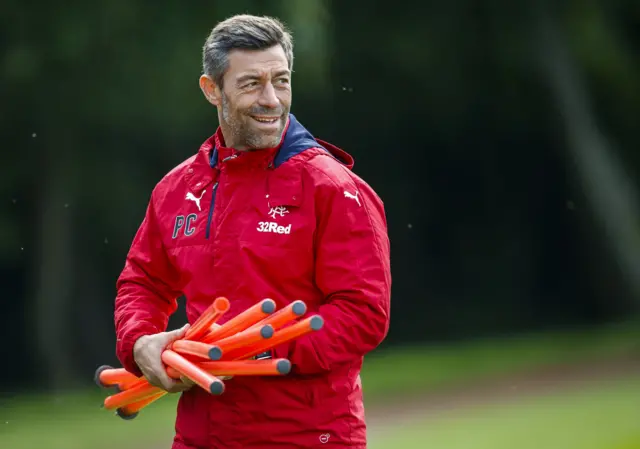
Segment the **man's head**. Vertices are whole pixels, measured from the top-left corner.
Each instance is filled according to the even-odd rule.
[[[212,30],[203,47],[203,74],[200,78],[200,86],[207,100],[218,108],[218,115],[226,145],[241,150],[249,150],[275,147],[279,144],[288,116],[291,104],[291,75],[293,64],[293,47],[291,34],[278,19],[246,15],[237,15],[223,21]]]

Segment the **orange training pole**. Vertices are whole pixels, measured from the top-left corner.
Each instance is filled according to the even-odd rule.
[[[182,355],[188,355],[197,357],[206,360],[217,360],[212,358],[210,354],[211,354],[213,347],[212,345],[196,341],[184,340],[176,340],[170,345],[170,349]]]
[[[104,388],[115,386],[122,388],[121,385],[125,383],[131,383],[139,380],[136,376],[122,368],[113,368],[104,364],[96,370],[94,377],[95,383]]]
[[[124,380],[116,385],[119,391],[123,391],[129,389],[137,383],[140,379],[146,380],[144,377],[140,378],[136,378],[135,375],[133,379],[130,379]]]
[[[188,378],[210,393],[218,396],[224,392],[224,383],[219,379],[210,374],[172,350],[165,350],[162,354],[162,359],[165,364],[171,367],[184,376]]]
[[[297,319],[305,314],[307,310],[306,304],[302,300],[297,300],[253,325],[250,329],[268,324],[269,324],[276,330],[289,322]]]
[[[218,328],[210,330],[208,334],[201,338],[201,341],[209,344],[244,330],[268,316],[274,312],[276,307],[275,301],[267,298],[247,309],[228,321]]]
[[[227,361],[203,362],[197,364],[200,368],[215,376],[256,376],[285,375],[289,373],[291,369],[291,362],[283,358],[270,360],[249,360]],[[175,379],[180,379],[180,373],[168,366],[166,374]]]
[[[193,324],[187,331],[184,337],[185,340],[199,340],[208,332],[210,327],[225,313],[229,310],[230,304],[227,298],[223,297],[217,297],[214,301]]]
[[[139,382],[124,391],[108,396],[104,401],[104,408],[108,410],[116,409],[147,398],[163,390],[150,384],[144,379],[140,379]]]
[[[274,328],[270,324],[257,328],[253,328],[240,332],[217,341],[216,341],[209,352],[210,360],[220,360],[226,352],[230,352],[236,349],[253,345],[264,340],[272,337],[274,333]]]
[[[227,357],[233,357],[234,360],[246,359],[252,357],[276,346],[312,332],[320,330],[324,324],[323,318],[319,315],[314,315],[275,332],[272,338],[258,343],[241,351],[236,351],[232,354],[228,354]]]
[[[167,393],[166,391],[162,391],[153,395],[141,400],[116,409],[116,415],[123,419],[128,420],[135,418],[140,410],[166,395]]]

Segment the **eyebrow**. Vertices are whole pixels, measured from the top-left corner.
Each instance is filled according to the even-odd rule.
[[[236,79],[236,84],[238,84],[238,85],[250,80],[258,80],[262,78],[257,74],[245,74]]]
[[[285,69],[277,71],[274,75],[274,77],[280,77],[286,75],[286,76],[290,76],[290,71],[286,69]]]
[[[247,81],[254,80],[259,80],[263,77],[256,73],[250,73],[241,76],[236,80],[236,84],[239,85]],[[290,76],[290,71],[288,70],[280,70],[276,72],[275,71],[274,78],[275,78],[283,76]]]

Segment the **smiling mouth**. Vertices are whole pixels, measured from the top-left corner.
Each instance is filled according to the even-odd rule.
[[[280,118],[279,116],[277,117],[267,117],[251,116],[253,119],[261,123],[269,124],[273,124],[277,122]]]

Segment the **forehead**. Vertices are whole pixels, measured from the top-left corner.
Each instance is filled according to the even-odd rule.
[[[227,75],[234,78],[241,76],[248,73],[264,74],[278,70],[288,69],[288,62],[284,51],[280,44],[267,49],[259,50],[234,49],[229,54],[229,63]]]

